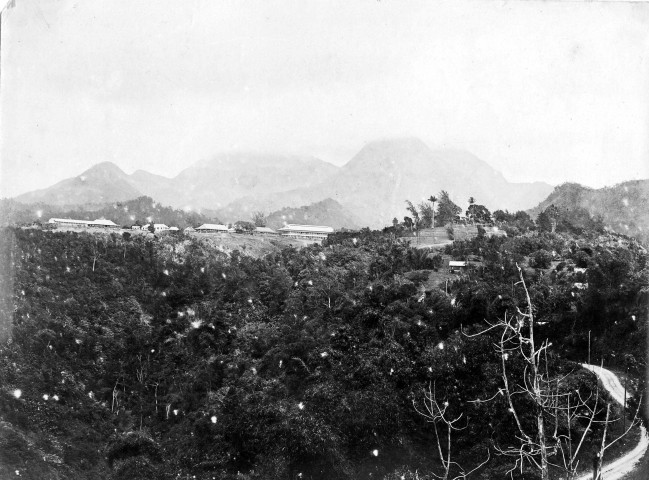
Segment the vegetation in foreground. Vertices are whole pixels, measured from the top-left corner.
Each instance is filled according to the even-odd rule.
[[[11,338],[0,349],[0,476],[19,475],[23,478],[195,478],[199,479],[410,478],[444,474],[433,424],[419,413],[430,387],[449,419],[463,417],[451,440],[452,459],[468,472],[489,456],[489,461],[467,478],[502,478],[512,466],[512,459],[498,453],[516,445],[518,427],[503,389],[503,354],[493,347],[500,337],[495,331],[476,334],[528,305],[519,277],[524,277],[537,323],[537,344],[545,344],[548,376],[565,376],[563,386],[586,397],[596,390],[596,380],[572,361],[601,361],[638,373],[646,365],[645,339],[649,284],[646,251],[632,239],[588,231],[541,231],[503,225],[515,234],[509,237],[477,238],[448,246],[444,255],[456,259],[480,258],[473,268],[447,285],[429,287],[429,272],[442,268],[441,257],[403,246],[387,233],[366,231],[333,235],[326,244],[297,249],[289,247],[261,258],[219,252],[200,240],[184,236],[155,238],[7,229],[1,231],[12,268],[10,308],[2,309],[3,325],[12,320]],[[523,429],[536,432],[538,407],[522,394],[513,400]],[[506,360],[511,383],[522,381],[526,363],[515,351]],[[585,464],[603,435],[603,425],[595,423],[586,437]],[[581,435],[588,426],[582,418],[558,427],[560,431]],[[529,460],[513,478],[536,478],[540,473]],[[596,402],[587,403],[603,420],[606,395],[600,391]],[[449,479],[459,473],[451,466]]]

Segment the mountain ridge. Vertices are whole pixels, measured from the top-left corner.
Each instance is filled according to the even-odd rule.
[[[499,209],[522,210],[530,208],[542,201],[552,190],[552,186],[542,182],[528,183],[509,183],[500,172],[469,152],[457,149],[431,149],[416,136],[368,141],[350,160],[340,167],[327,163],[313,156],[249,153],[223,153],[198,161],[172,178],[138,170],[129,175],[110,162],[98,164],[76,177],[64,180],[48,188],[16,197],[17,201],[25,203],[79,204],[121,201],[148,195],[163,204],[194,211],[211,211],[224,221],[247,219],[253,211],[273,212],[286,208],[297,209],[329,199],[336,201],[362,225],[378,228],[391,224],[394,217],[401,219],[405,213],[405,199],[418,203],[446,189],[454,201],[462,206],[472,197],[492,210]]]
[[[523,210],[531,207],[551,192],[552,186],[539,182],[531,184],[507,182],[503,175],[471,153],[460,150],[431,150],[420,140],[408,137],[401,139],[385,139],[368,143],[334,175],[321,184],[305,189],[297,189],[254,199],[250,198],[236,200],[218,212],[224,218],[238,213],[244,205],[254,204],[254,209],[258,209],[264,205],[297,207],[327,198],[332,198],[363,219],[366,225],[377,228],[390,224],[394,217],[401,218],[405,213],[405,200],[409,199],[416,203],[438,194],[442,190],[447,190],[455,202],[463,206],[471,195],[492,210],[499,209]]]
[[[348,211],[339,203],[331,198],[328,198],[318,202],[296,208],[288,207],[283,208],[268,215],[266,219],[267,226],[277,229],[287,224],[308,224],[325,225],[330,226],[335,229],[339,229],[343,228],[354,229],[360,228],[361,223],[352,213]]]
[[[636,237],[645,243],[649,241],[649,179],[622,182],[612,186],[596,189],[572,182],[566,182],[556,187],[547,198],[528,211],[533,218],[552,204],[561,209],[567,209],[582,208],[588,211],[591,216],[600,216],[607,228],[616,232]]]

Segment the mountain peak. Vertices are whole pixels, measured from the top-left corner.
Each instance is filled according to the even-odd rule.
[[[114,163],[109,161],[106,161],[95,164],[83,173],[88,173],[94,171],[102,171],[119,173],[124,174],[125,172],[118,166]]]
[[[431,161],[432,156],[432,152],[428,146],[422,141],[415,137],[399,137],[374,140],[365,144],[361,150],[345,165],[345,168],[356,170],[364,170],[364,169],[389,171],[406,167],[413,168],[418,168]]]
[[[370,141],[366,143],[361,151],[365,149],[375,149],[399,151],[409,151],[416,152],[414,151],[430,152],[430,148],[420,139],[416,137],[387,137]]]
[[[25,203],[32,203],[41,202],[53,205],[75,205],[98,204],[107,202],[129,200],[137,197],[142,194],[132,185],[127,176],[118,166],[111,162],[103,162],[93,166],[78,176],[64,180],[48,188],[26,193],[15,198],[19,201]]]
[[[127,177],[126,173],[117,165],[109,161],[105,161],[94,165],[77,177],[83,181],[89,178],[101,179],[112,178],[118,178],[122,179]]]

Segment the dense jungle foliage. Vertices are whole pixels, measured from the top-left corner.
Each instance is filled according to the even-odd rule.
[[[534,233],[513,237],[478,238],[448,246],[445,254],[454,259],[480,258],[469,270],[446,285],[430,285],[429,275],[441,267],[440,257],[399,243],[392,235],[367,231],[334,234],[322,245],[283,251],[260,258],[219,252],[197,239],[184,236],[155,238],[3,228],[6,260],[14,272],[3,281],[11,296],[3,313],[3,326],[12,321],[11,337],[0,349],[0,475],[24,478],[125,479],[307,479],[414,478],[441,471],[432,426],[415,409],[430,384],[455,417],[463,413],[462,428],[453,437],[453,458],[469,471],[490,453],[491,461],[469,478],[503,478],[512,461],[494,453],[494,447],[511,444],[517,431],[504,398],[496,394],[502,385],[493,332],[470,336],[525,303],[517,266],[521,266],[539,322],[538,336],[550,339],[548,369],[567,375],[566,388],[587,393],[595,388],[596,378],[573,363],[586,361],[590,345],[591,360],[639,373],[646,364],[645,338],[649,287],[647,253],[634,241],[616,236]],[[512,354],[509,371],[513,378],[523,373],[524,361]],[[528,465],[513,478],[535,478],[535,470]],[[588,441],[601,441],[601,427],[595,427]],[[521,421],[533,428],[533,411]]]

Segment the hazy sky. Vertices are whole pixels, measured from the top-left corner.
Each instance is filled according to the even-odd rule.
[[[342,165],[368,141],[381,137],[418,136],[432,147],[464,148],[472,152],[515,181],[577,182],[597,187],[635,178],[649,178],[649,3],[474,1],[470,2],[352,1],[92,0],[18,0],[2,18],[1,196],[12,196],[77,174],[96,163],[109,159],[129,173],[139,168],[170,176],[197,161],[223,151],[244,150],[311,154]]]

